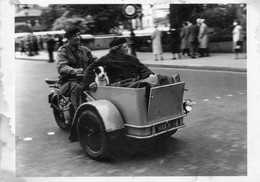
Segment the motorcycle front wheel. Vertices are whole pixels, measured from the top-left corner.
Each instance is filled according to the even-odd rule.
[[[63,114],[64,113],[55,108],[53,108],[53,112],[55,120],[57,124],[61,129],[65,131],[69,131],[71,126],[71,123],[67,123],[66,124],[65,119]]]

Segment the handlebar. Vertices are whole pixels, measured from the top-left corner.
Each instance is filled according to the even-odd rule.
[[[50,78],[52,79],[46,78],[45,81],[48,85],[52,85],[57,84],[59,83],[59,79],[57,78]],[[84,74],[77,74],[73,77],[75,78],[70,78],[67,80],[83,79]]]
[[[79,78],[83,78],[84,74],[76,74],[76,77]]]
[[[50,85],[57,84],[59,81],[59,79],[50,79],[46,78],[45,81],[46,83]]]

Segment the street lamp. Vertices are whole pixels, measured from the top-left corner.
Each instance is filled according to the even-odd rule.
[[[128,18],[130,22],[130,42],[129,42],[131,54],[132,55],[136,56],[135,48],[134,47],[134,43],[135,35],[133,30],[132,19],[137,17],[138,13],[138,7],[136,5],[132,4],[127,4],[122,7],[122,11],[126,18]]]
[[[29,7],[26,3],[23,7],[25,15],[27,21],[26,22],[27,27],[29,32],[31,31],[31,23],[29,19],[28,21],[29,13]]]
[[[26,17],[28,17],[29,13],[29,7],[26,3],[23,7],[24,11]]]
[[[28,52],[29,50],[28,56],[33,56],[32,49],[31,34],[28,38]],[[23,7],[25,13],[26,19],[28,18],[29,14],[29,7],[26,3]],[[32,29],[31,28],[31,23],[29,19],[26,23],[28,28],[28,30],[30,33]]]

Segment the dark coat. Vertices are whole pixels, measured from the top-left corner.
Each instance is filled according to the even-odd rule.
[[[129,55],[115,55],[115,54],[111,52],[106,55],[102,57],[95,62],[90,65],[87,69],[84,74],[83,83],[83,89],[85,90],[89,89],[89,85],[94,82],[95,78],[95,74],[93,70],[98,66],[103,66],[106,68],[108,79],[109,77],[110,83],[113,83],[127,79],[133,78],[137,78],[142,79],[147,78],[150,74],[154,73],[146,66],[139,61],[135,56]]]
[[[190,25],[188,28],[188,41],[191,42],[198,42],[198,38],[200,27],[197,25]]]
[[[179,29],[175,29],[177,30],[173,30],[169,31],[171,32],[171,52],[174,53],[180,53],[180,46],[181,42]]]
[[[180,34],[181,40],[181,47],[180,45],[181,49],[185,49],[189,48],[188,35],[188,28],[190,27],[186,26],[184,27],[183,27]]]
[[[46,41],[47,45],[47,49],[50,50],[54,50],[56,43],[55,39],[54,38],[50,38]]]

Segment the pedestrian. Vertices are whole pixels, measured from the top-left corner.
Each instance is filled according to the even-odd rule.
[[[49,56],[49,61],[47,62],[54,62],[53,56],[53,52],[55,48],[56,42],[54,38],[51,36],[53,35],[47,34],[47,39],[46,41],[47,49]]]
[[[199,45],[198,38],[200,28],[198,24],[192,24],[191,24],[188,29],[188,38],[190,50],[191,55],[190,55],[193,59],[197,57],[195,56],[197,52],[198,46]],[[199,19],[197,19],[197,23],[199,22]]]
[[[80,30],[77,26],[73,26],[66,29],[65,37],[69,40],[66,44],[59,48],[57,54],[57,69],[60,76],[60,81],[59,81],[61,85],[60,89],[60,93],[65,96],[71,99],[74,110],[76,111],[83,101],[84,95],[83,93],[82,82],[75,79],[76,74],[82,74],[87,67],[97,59],[91,52],[90,49],[84,46],[81,46],[81,37]],[[72,80],[70,79],[75,78]]]
[[[235,59],[238,59],[239,57],[239,52],[243,52],[243,29],[238,20],[234,20],[233,24],[234,28],[232,34],[233,32],[233,50],[235,53]]]
[[[199,39],[199,49],[200,57],[209,56],[208,40],[208,27],[205,23],[205,19],[200,19],[200,24]]]
[[[64,46],[63,45],[63,38],[60,34],[58,37],[58,47]]]
[[[178,55],[178,58],[181,59],[180,48],[181,41],[180,36],[180,32],[178,28],[175,29],[173,28],[170,29],[171,37],[171,51],[173,55],[173,58],[171,59],[176,59],[176,55]]]
[[[154,26],[154,31],[153,31],[151,36],[152,42],[152,47],[153,53],[155,57],[155,61],[157,61],[160,57],[160,60],[163,60],[163,56],[162,53],[163,55],[162,44],[162,34],[160,30],[159,30],[157,25]]]
[[[43,50],[44,48],[43,44],[43,40],[42,36],[39,36],[39,44],[40,50]]]
[[[33,37],[32,33],[30,33],[27,38],[28,52],[28,56],[34,56],[33,51]]]
[[[20,52],[22,56],[24,54],[27,55],[26,53],[25,46],[25,40],[22,38],[21,37],[20,44]]]
[[[40,54],[38,53],[39,49],[37,37],[34,35],[32,35],[33,43],[33,51],[35,55],[36,55]]]
[[[190,55],[189,45],[188,38],[188,33],[189,23],[186,21],[182,23],[182,27],[183,26],[180,33],[181,42],[181,46],[180,46],[183,57],[186,53],[189,57]]]

